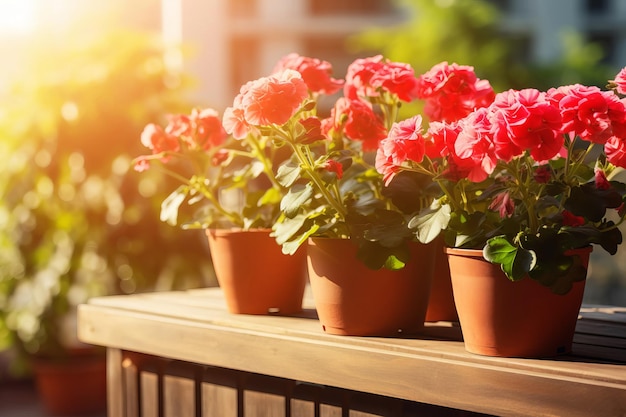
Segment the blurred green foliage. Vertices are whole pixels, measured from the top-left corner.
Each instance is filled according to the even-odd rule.
[[[188,81],[184,75],[166,69],[159,39],[145,33],[116,31],[94,38],[76,38],[65,44],[37,44],[22,53],[27,57],[16,78],[6,79],[9,88],[0,95],[0,152],[3,158],[0,170],[0,351],[14,347],[25,353],[55,354],[61,351],[75,335],[72,311],[91,296],[198,287],[210,281],[212,271],[204,237],[200,231],[181,231],[159,221],[160,204],[170,187],[161,185],[170,180],[156,171],[141,175],[132,170],[131,159],[145,151],[139,140],[143,128],[148,122],[162,121],[167,112],[188,111],[190,105],[182,98]]]
[[[479,78],[488,79],[497,92],[512,88],[518,89],[531,87],[541,89],[574,83],[579,83],[604,87],[607,80],[616,74],[617,70],[601,64],[603,50],[597,45],[584,42],[582,36],[576,33],[566,33],[554,34],[562,39],[565,54],[549,64],[535,64],[527,61],[519,54],[523,49],[524,38],[503,32],[500,26],[502,15],[494,4],[485,0],[396,0],[397,6],[407,18],[399,25],[372,29],[353,37],[348,44],[351,50],[377,50],[391,60],[410,63],[418,75],[426,72],[434,65],[444,61],[473,66]]]

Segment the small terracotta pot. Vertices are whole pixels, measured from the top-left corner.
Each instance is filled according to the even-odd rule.
[[[270,230],[258,229],[248,231],[224,229],[208,229],[206,232],[216,277],[223,292],[229,312],[236,314],[293,314],[301,311],[304,292],[307,281],[306,268],[306,251],[302,248],[293,255],[282,254],[281,248],[270,235]]]
[[[432,243],[435,247],[433,277],[427,311],[425,321],[429,322],[444,321],[458,321],[458,316],[454,300],[450,272],[447,255],[444,251],[444,244],[443,239],[439,238]]]
[[[32,366],[38,393],[45,409],[48,414],[56,416],[81,416],[104,412],[106,408],[107,395],[106,384],[106,356],[102,354],[85,354],[70,355],[66,358],[58,359],[36,357],[32,359]]]
[[[575,282],[571,291],[564,295],[556,295],[548,288],[529,278],[514,282],[510,281],[501,270],[499,265],[492,264],[484,259],[481,250],[455,249],[447,248],[454,296],[466,350],[472,353],[490,356],[513,357],[552,357],[571,352],[573,338],[584,291],[585,281]],[[573,251],[582,258],[583,265],[587,267],[592,247]]]
[[[412,259],[403,269],[395,271],[385,269],[373,270],[366,267],[357,257],[357,248],[349,239],[310,238],[307,247],[308,268],[312,291],[320,322],[324,331],[329,334],[364,336],[387,336],[417,332],[423,328],[433,268],[434,245],[412,244]]]

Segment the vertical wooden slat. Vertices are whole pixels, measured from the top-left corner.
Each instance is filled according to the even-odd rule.
[[[248,374],[244,380],[243,403],[243,417],[264,417],[268,416],[275,417],[288,417],[290,413],[287,398],[287,389],[286,380],[267,376]]]
[[[238,373],[232,370],[228,370],[221,368],[207,367],[203,375],[201,387],[202,393],[202,417],[238,417]]]
[[[347,411],[344,415],[344,410],[347,410],[347,396],[346,391],[339,389],[325,386],[320,388],[319,411],[320,417],[342,417],[347,416]]]
[[[140,373],[141,407],[141,417],[159,417],[159,374],[157,370],[152,368],[148,368],[146,369],[142,369]]]
[[[316,416],[316,408],[319,408],[318,399],[319,401],[319,392],[322,388],[318,386],[294,381],[290,400],[291,402],[291,416],[314,417]]]
[[[124,409],[123,405],[124,393],[122,373],[122,353],[120,349],[108,348],[107,351],[107,397],[108,417],[124,417]]]
[[[169,364],[164,372],[163,381],[163,401],[164,417],[196,417],[196,411],[200,405],[196,403],[197,395],[196,390],[200,388],[197,378],[199,367],[188,363],[176,362],[174,361]]]
[[[136,363],[132,358],[132,356],[123,355],[122,364],[123,383],[124,391],[124,408],[125,416],[130,417],[139,416],[139,403],[138,380],[138,371]]]
[[[279,417],[286,417],[285,407],[286,405],[286,400],[283,396],[256,391],[246,390],[244,393],[244,417],[262,417],[266,416]]]

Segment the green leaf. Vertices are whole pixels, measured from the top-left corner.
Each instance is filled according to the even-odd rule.
[[[404,268],[406,264],[407,263],[403,262],[394,256],[393,255],[388,257],[384,265],[386,269],[393,270],[399,270]]]
[[[167,197],[164,200],[161,205],[160,220],[174,226],[177,224],[178,218],[178,211],[181,205],[184,201],[186,197],[189,190],[187,186],[181,186],[178,188]]]
[[[264,205],[274,205],[278,204],[281,200],[283,196],[281,191],[273,187],[266,190],[265,192],[257,202],[257,206],[260,207]]]
[[[495,264],[500,264],[503,271],[511,281],[516,281],[522,279],[533,269],[536,263],[536,256],[535,252],[520,248],[510,243],[505,236],[497,236],[488,240],[483,250],[483,257],[488,261]]]
[[[435,203],[430,207],[422,211],[416,216],[411,219],[408,224],[409,228],[416,230],[416,236],[419,241],[426,244],[434,240],[449,224],[451,212],[451,207],[447,204],[442,205],[440,206]]]
[[[276,179],[283,186],[287,188],[291,187],[296,181],[300,178],[301,170],[300,166],[292,162],[288,162],[278,167]]]
[[[280,209],[284,212],[287,217],[293,217],[300,211],[301,207],[306,206],[310,201],[314,194],[313,188],[309,183],[304,186],[298,184],[293,186],[283,198],[280,204]]]
[[[274,223],[273,229],[272,236],[276,238],[276,242],[280,245],[282,245],[288,241],[293,239],[300,231],[300,230],[308,219],[308,216],[305,214],[300,214],[293,217],[284,217],[278,222]]]
[[[305,214],[301,214],[292,218],[284,217],[278,222],[274,224],[271,236],[275,237],[276,243],[282,246],[282,252],[290,255],[294,254],[297,250],[308,238],[316,233],[319,229],[319,225],[313,222],[311,222],[309,216]]]

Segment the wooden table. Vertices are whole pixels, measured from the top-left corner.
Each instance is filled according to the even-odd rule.
[[[296,317],[232,315],[227,312],[219,288],[96,298],[79,308],[79,336],[82,341],[108,347],[109,416],[224,417],[283,416],[313,417],[320,416],[453,416],[483,414],[489,415],[626,416],[626,308],[584,307],[578,324],[573,355],[546,360],[493,358],[465,353],[458,324],[445,322],[428,324],[423,334],[396,338],[332,336],[322,332],[310,295],[306,296],[304,313]]]

